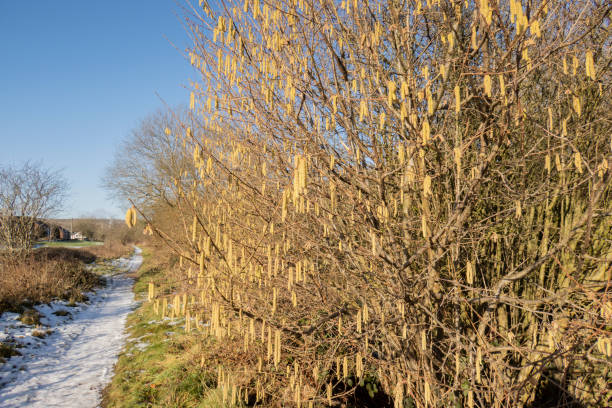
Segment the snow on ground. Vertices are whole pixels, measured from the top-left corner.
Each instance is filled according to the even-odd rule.
[[[124,329],[127,316],[136,306],[132,290],[133,280],[125,275],[126,271],[136,271],[142,262],[141,250],[137,247],[135,253],[128,259],[116,261],[117,273],[107,277],[107,286],[94,293],[87,294],[90,301],[71,307],[65,301],[55,301],[50,304],[35,306],[42,316],[39,332],[52,331],[48,336],[41,338],[32,335],[35,328],[21,324],[15,313],[4,313],[0,319],[0,342],[14,341],[24,346],[17,350],[23,355],[11,357],[0,368],[0,407],[44,407],[81,408],[96,407],[100,402],[100,392],[111,379],[114,365],[126,339]],[[69,311],[70,315],[62,316],[54,313],[60,310]]]

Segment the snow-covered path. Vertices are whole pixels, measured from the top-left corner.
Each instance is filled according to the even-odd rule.
[[[116,265],[120,273],[107,278],[107,286],[89,295],[89,304],[83,304],[75,308],[66,307],[66,302],[55,302],[35,307],[45,318],[40,321],[54,331],[43,339],[27,336],[32,329],[18,323],[16,315],[5,313],[0,321],[0,329],[5,340],[9,336],[27,338],[30,344],[19,350],[22,356],[13,357],[0,367],[0,387],[0,407],[44,407],[81,408],[96,407],[100,402],[100,391],[111,379],[114,365],[126,339],[124,329],[127,316],[136,305],[132,291],[133,280],[125,275],[124,271],[136,271],[142,262],[141,250],[137,248],[131,258],[119,260]],[[72,314],[64,317],[52,314],[60,310],[69,310]]]

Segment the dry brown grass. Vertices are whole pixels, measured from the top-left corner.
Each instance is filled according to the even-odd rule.
[[[79,261],[87,264],[96,260],[96,256],[90,248],[82,249],[63,247],[44,247],[36,250],[31,253],[30,256],[34,260],[42,262],[47,261]]]
[[[110,250],[102,251],[100,255],[96,254],[88,248],[88,250],[64,248],[41,248],[27,255],[16,257],[0,256],[0,309],[0,313],[10,310],[20,312],[23,307],[42,302],[47,302],[57,298],[77,301],[84,300],[82,292],[90,290],[101,283],[100,278],[93,273],[85,270],[85,263],[92,263],[98,256],[111,255]]]
[[[124,244],[118,241],[108,241],[103,244],[105,245],[87,247],[87,249],[83,252],[88,252],[95,256],[95,258],[102,259],[111,259],[129,255],[133,251],[133,247],[130,245]]]

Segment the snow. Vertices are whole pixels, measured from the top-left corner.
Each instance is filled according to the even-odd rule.
[[[133,280],[125,274],[136,271],[142,262],[141,251],[138,247],[129,259],[121,259],[114,264],[118,270],[107,278],[107,286],[94,293],[88,293],[89,301],[72,307],[62,300],[35,307],[43,315],[40,328],[23,325],[15,313],[4,313],[0,318],[0,341],[20,343],[23,347],[16,349],[23,355],[10,357],[0,368],[0,407],[97,407],[100,402],[100,391],[111,381],[114,365],[126,339],[124,329],[127,316],[137,305],[132,292]],[[31,335],[35,331],[53,331],[43,339]],[[60,309],[71,313],[66,316],[54,315]]]

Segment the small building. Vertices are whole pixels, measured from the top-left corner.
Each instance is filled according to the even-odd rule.
[[[75,232],[71,234],[71,239],[74,240],[87,240],[87,238],[83,233],[79,232]]]

